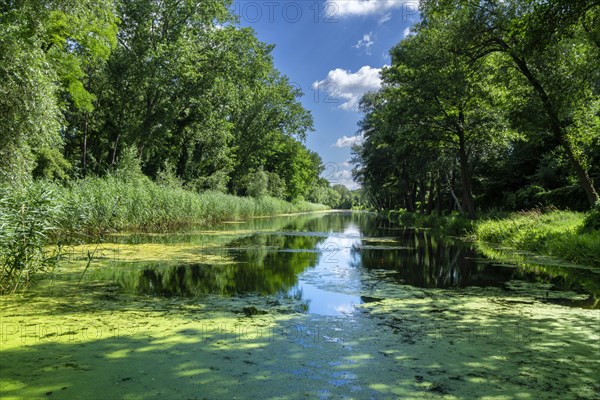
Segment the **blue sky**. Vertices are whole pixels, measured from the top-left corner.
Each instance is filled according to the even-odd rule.
[[[309,134],[306,144],[310,149],[319,153],[327,168],[322,175],[334,183],[341,183],[354,188],[350,172],[352,166],[348,164],[351,154],[350,145],[360,140],[357,123],[361,116],[356,107],[362,93],[379,89],[379,70],[391,62],[387,51],[408,34],[408,28],[418,20],[417,0],[307,0],[296,1],[278,0],[238,1],[234,1],[233,8],[242,26],[251,26],[261,41],[275,45],[273,55],[276,68],[289,77],[304,93],[302,100],[304,106],[311,111],[314,119],[315,131]]]

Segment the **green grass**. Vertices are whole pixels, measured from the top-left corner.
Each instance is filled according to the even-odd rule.
[[[554,210],[549,212],[533,211],[514,213],[493,213],[474,221],[457,214],[447,216],[425,215],[402,211],[388,211],[388,218],[405,226],[435,229],[447,235],[465,236],[475,241],[478,246],[485,254],[491,250],[490,245],[518,251],[525,251],[558,258],[565,261],[592,266],[600,266],[600,204],[587,213]]]
[[[193,225],[208,225],[224,221],[242,220],[254,217],[291,213],[325,210],[326,206],[304,202],[291,203],[283,200],[269,197],[252,198],[235,196],[217,192],[199,193],[182,188],[161,186],[144,176],[125,178],[110,176],[102,178],[88,178],[63,185],[41,181],[32,183],[26,187],[0,186],[0,294],[24,289],[39,274],[51,270],[60,253],[60,244],[80,239],[98,241],[105,233],[128,231],[165,231]]]
[[[542,213],[538,211],[516,213],[504,219],[489,219],[478,221],[475,226],[474,235],[478,243],[483,244],[489,243],[517,250],[522,250],[555,257],[574,263],[593,266],[600,266],[600,231],[586,228],[584,224],[586,219],[586,214],[582,213],[563,211],[554,211],[547,213]]]

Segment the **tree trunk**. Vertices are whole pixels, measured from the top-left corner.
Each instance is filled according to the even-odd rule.
[[[449,184],[449,190],[451,195],[454,200],[456,208],[458,209],[460,213],[463,213],[463,209],[458,198],[455,193],[453,189],[451,184]]]
[[[427,202],[426,215],[430,215],[432,214],[434,199],[435,179],[433,174],[432,174],[429,187],[429,190]]]
[[[474,202],[472,191],[471,180],[469,168],[468,156],[466,150],[465,138],[462,129],[459,129],[459,159],[461,174],[461,180],[463,200],[463,204],[466,209],[467,214],[470,219],[475,219],[476,217]],[[461,111],[459,118],[464,118]]]
[[[115,140],[112,155],[111,166],[114,166],[116,162],[116,156],[118,147],[118,143],[120,138],[120,134],[117,134],[117,136]]]
[[[418,194],[420,202],[420,209],[419,211],[421,215],[425,214],[426,208],[426,198],[427,186],[424,180],[420,180],[419,183],[419,189]]]
[[[599,199],[598,195],[594,188],[592,179],[589,177],[588,173],[579,161],[575,156],[571,147],[570,144],[565,142],[563,146],[565,149],[568,158],[583,188],[592,207],[594,206]]]
[[[563,127],[562,127],[553,103],[543,86],[537,79],[530,70],[525,60],[517,55],[512,50],[508,50],[508,45],[505,44],[505,47],[520,71],[526,78],[540,97],[546,114],[549,120],[552,132],[557,139],[564,147],[568,158],[579,180],[582,187],[586,193],[591,206],[593,207],[599,198],[592,181],[588,174],[574,154]]]
[[[83,176],[85,176],[87,172],[87,146],[88,124],[88,114],[89,113],[85,112],[84,119],[83,141],[82,156],[82,172]]]

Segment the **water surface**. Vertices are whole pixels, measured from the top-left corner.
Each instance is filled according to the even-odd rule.
[[[576,266],[504,265],[487,259],[474,248],[473,244],[454,238],[444,237],[432,231],[398,226],[372,213],[354,212],[332,212],[257,219],[244,223],[219,225],[210,231],[159,235],[132,235],[112,238],[125,246],[138,245],[140,249],[136,261],[115,256],[109,264],[86,273],[86,280],[113,280],[123,291],[144,295],[191,298],[209,294],[240,296],[250,294],[271,295],[299,300],[298,311],[324,315],[340,315],[353,312],[355,305],[372,300],[360,296],[376,275],[387,281],[418,288],[439,288],[449,290],[473,287],[497,287],[507,290],[528,291],[545,301],[580,307],[592,307],[596,302],[600,277],[597,270]],[[158,261],[143,261],[146,245],[164,245],[165,258]],[[175,246],[186,246],[188,253],[216,257],[218,262],[199,262],[179,255],[171,249]]]

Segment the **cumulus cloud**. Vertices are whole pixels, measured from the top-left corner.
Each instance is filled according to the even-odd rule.
[[[350,136],[352,137],[343,136],[337,140],[333,147],[342,148],[351,147],[356,144],[361,144],[364,140],[363,136],[359,134],[360,135]]]
[[[353,179],[351,170],[340,170],[331,175],[329,179],[330,183],[335,185],[336,184],[341,184],[347,187],[352,190],[357,189],[359,186]]]
[[[403,33],[403,37],[405,38],[410,35],[411,31],[410,27],[408,27],[404,29]]]
[[[331,70],[324,80],[314,82],[312,86],[314,90],[322,90],[330,102],[334,99],[343,101],[339,107],[340,109],[357,111],[360,100],[365,93],[378,91],[381,86],[380,69],[368,66],[364,66],[354,73],[346,70],[340,69]]]
[[[371,32],[367,34],[364,34],[362,39],[357,42],[353,47],[359,49],[359,50],[363,48],[364,48],[366,54],[370,55],[371,53],[371,47],[374,43],[372,40],[372,32]]]
[[[418,0],[333,0],[327,0],[327,10],[333,10],[335,16],[345,17],[346,16],[361,16],[377,14],[383,14],[394,9],[402,9],[405,18],[407,18],[411,15],[416,15],[418,11]]]

